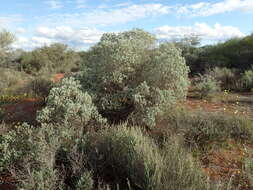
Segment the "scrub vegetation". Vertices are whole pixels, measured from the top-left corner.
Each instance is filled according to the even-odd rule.
[[[176,41],[159,43],[153,35],[140,29],[135,29],[125,32],[104,34],[98,43],[85,52],[77,52],[63,44],[56,43],[29,51],[10,49],[15,37],[7,31],[0,31],[0,180],[0,189],[8,190],[112,190],[249,190],[253,188],[253,80],[253,36],[229,40],[222,43],[201,47],[199,37],[192,36]]]

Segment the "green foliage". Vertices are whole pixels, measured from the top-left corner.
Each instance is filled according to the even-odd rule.
[[[175,130],[177,134],[179,132],[184,134],[185,142],[193,146],[198,145],[198,146],[207,145],[208,143],[216,141],[221,142],[230,138],[241,141],[247,141],[252,139],[253,135],[252,125],[252,121],[242,117],[235,116],[231,116],[218,113],[208,113],[198,112],[194,113],[180,109],[174,111],[166,120],[168,125],[172,127],[171,130]]]
[[[214,97],[216,93],[220,91],[220,87],[217,81],[210,75],[200,75],[200,79],[199,84],[198,82],[196,86],[199,91],[200,95],[200,98],[210,98]]]
[[[92,175],[88,172],[86,172],[86,174],[85,172],[79,180],[76,186],[76,190],[92,190],[94,181],[93,182]]]
[[[231,69],[225,68],[221,68],[215,67],[214,69],[208,72],[208,74],[212,76],[215,80],[219,82],[220,85],[223,90],[225,89],[229,90],[236,89],[236,83],[238,79],[238,77],[236,71]]]
[[[211,69],[217,67],[224,67],[237,69],[243,72],[244,71],[250,69],[251,67],[252,62],[253,58],[253,45],[252,47],[253,41],[253,35],[250,35],[243,38],[237,38],[231,39],[223,43],[219,43],[215,45],[207,46],[201,48],[202,52],[199,56],[198,60],[193,64],[200,67],[194,72],[202,72],[208,69]]]
[[[200,169],[200,164],[195,161],[190,153],[186,151],[182,144],[181,139],[177,137],[174,137],[165,142],[163,149],[164,165],[163,172],[162,177],[163,175],[163,182],[159,184],[156,189],[173,190],[182,190],[180,189],[191,190],[218,190],[218,186],[213,184],[205,177]]]
[[[7,50],[12,43],[13,43],[15,38],[13,34],[5,30],[2,30],[0,33],[0,46],[1,50]]]
[[[252,90],[253,88],[253,68],[252,70],[248,70],[243,73],[241,80],[243,87],[245,90]]]
[[[105,122],[105,121],[99,114],[97,110],[92,101],[92,99],[88,93],[84,93],[81,91],[81,87],[78,81],[74,80],[74,78],[65,78],[58,86],[52,88],[47,99],[46,107],[38,113],[37,120],[41,123],[62,123],[70,126],[76,126],[80,129],[90,124],[94,125],[94,128]]]
[[[185,64],[180,52],[174,45],[167,43],[156,47],[155,38],[150,34],[138,29],[117,34],[106,34],[102,37],[100,42],[92,48],[87,54],[87,59],[90,63],[84,69],[82,77],[80,79],[84,90],[90,92],[98,109],[101,114],[114,122],[118,122],[122,120],[130,119],[134,123],[149,126],[154,126],[157,116],[162,115],[165,109],[169,109],[176,101],[185,98],[187,92],[188,80],[188,68]]]
[[[225,90],[245,91],[248,91],[252,89],[253,87],[253,72],[251,68],[251,70],[247,70],[242,73],[240,73],[240,71],[235,69],[221,68],[219,68],[217,67],[207,73],[210,75],[217,81],[218,81],[222,89]]]
[[[10,93],[15,94],[15,91],[19,89],[25,82],[30,80],[30,77],[24,73],[20,72],[10,69],[1,68],[0,71],[0,93],[3,94]]]
[[[36,97],[42,97],[46,98],[49,94],[51,89],[52,89],[54,85],[52,81],[46,77],[37,77],[32,80],[24,87],[24,91],[25,91],[30,94],[31,94]]]
[[[172,189],[177,190],[182,189],[193,190],[200,190],[207,189],[208,182],[205,179],[192,158],[177,140],[173,139],[165,144],[162,150],[148,137],[143,134],[139,128],[127,128],[125,124],[103,131],[92,138],[96,138],[95,143],[91,138],[88,142],[93,141],[88,146],[89,157],[89,161],[95,173],[96,173],[103,179],[110,179],[113,185],[119,184],[120,189],[127,189],[127,185],[131,187],[131,189],[160,190]]]
[[[37,73],[44,73],[69,72],[74,68],[78,67],[79,61],[80,63],[80,58],[78,54],[75,52],[69,49],[66,45],[58,43],[56,43],[49,46],[45,46],[40,48],[34,49],[33,51],[29,52],[25,52],[21,57],[21,64],[22,68],[21,69],[28,73],[36,74]]]
[[[69,131],[67,127],[59,129],[59,127],[55,125],[47,125],[43,124],[40,128],[35,128],[26,124],[21,125],[17,126],[13,129],[5,132],[0,135],[0,172],[4,171],[12,174],[17,182],[18,189],[25,189],[29,190],[36,189],[45,190],[50,189],[54,190],[62,188],[63,183],[62,178],[60,175],[60,168],[56,168],[55,161],[56,155],[58,151],[67,137]]]
[[[199,56],[202,52],[202,49],[198,47],[200,45],[200,41],[201,41],[200,37],[195,35],[191,35],[184,37],[184,38],[174,42],[175,46],[181,49],[182,51],[182,55],[185,59],[186,60],[186,64],[189,66],[191,73],[194,73],[196,71],[200,72],[197,64],[196,64],[199,58]]]
[[[245,174],[249,180],[249,183],[250,187],[253,187],[252,173],[253,167],[253,161],[252,159],[253,153],[251,149],[245,149],[248,156],[245,158],[243,164],[242,169]]]
[[[34,190],[32,189],[40,190],[44,190],[51,189],[53,190],[60,189],[63,187],[59,179],[59,174],[56,173],[56,170],[53,170],[53,168],[48,168],[44,167],[37,171],[32,168],[29,168],[29,166],[27,166],[27,169],[32,171],[28,171],[25,174],[24,178],[20,181],[19,188],[21,189]]]
[[[37,136],[34,136],[34,132],[35,132],[31,127],[25,124],[23,125],[18,127],[14,130],[12,130],[5,134],[1,134],[0,139],[0,149],[1,153],[0,162],[0,171],[7,170],[13,167],[13,166],[18,167],[23,167],[24,163],[24,159],[28,161],[32,159],[30,158],[34,156],[36,157],[37,153],[38,153],[36,149],[38,144],[34,143],[37,139]],[[37,162],[37,160],[33,160],[33,164]]]
[[[162,168],[162,158],[159,154],[158,150],[155,144],[149,139],[143,135],[139,129],[127,129],[126,126],[119,126],[112,129],[99,134],[96,144],[89,147],[90,152],[91,150],[89,161],[94,166],[94,171],[98,173],[105,179],[107,175],[115,179],[114,184],[121,183],[127,183],[126,179],[130,180],[131,185],[147,190],[150,189],[154,189],[156,185],[160,182],[160,177],[161,177],[158,173]]]
[[[13,34],[5,30],[0,30],[0,67],[7,67],[10,61],[9,57],[10,55],[10,51],[9,53],[10,47],[10,46],[15,40],[15,38]]]

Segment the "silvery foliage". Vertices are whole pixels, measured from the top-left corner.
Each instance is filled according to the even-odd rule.
[[[106,122],[100,115],[97,110],[96,106],[93,104],[91,96],[88,93],[81,91],[81,87],[80,82],[71,77],[63,79],[61,83],[56,87],[51,89],[49,96],[47,98],[47,106],[38,113],[37,120],[41,123],[60,123],[65,124],[70,126],[74,125],[78,127],[85,126],[92,122],[99,124]]]
[[[13,34],[5,30],[1,30],[0,33],[0,66],[5,66],[9,60],[8,60],[10,57],[10,45],[14,42],[15,38]]]
[[[92,47],[88,54],[89,63],[84,69],[83,74],[80,78],[83,89],[91,94],[98,109],[102,113],[110,112],[119,113],[129,112],[128,119],[138,124],[142,124],[148,126],[154,126],[156,121],[157,116],[164,114],[166,110],[171,108],[177,100],[185,98],[187,92],[188,80],[188,72],[189,70],[181,53],[174,45],[168,43],[157,46],[155,37],[144,31],[135,28],[134,30],[117,34],[111,33],[103,35],[99,43]]]

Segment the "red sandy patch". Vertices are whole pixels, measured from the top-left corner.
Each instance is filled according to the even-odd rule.
[[[61,81],[62,77],[63,79],[65,75],[63,74],[65,73],[58,73],[54,75],[50,80],[54,81],[52,82],[57,82]]]
[[[234,104],[219,103],[211,102],[204,100],[189,98],[182,104],[188,109],[191,110],[202,110],[206,112],[214,112],[232,114],[239,115],[243,115],[251,117],[251,113],[248,111],[246,111],[239,106]]]
[[[251,172],[251,176],[247,176],[244,170],[243,165],[244,159],[248,157],[250,159],[251,159],[246,150],[253,150],[249,145],[244,145],[234,142],[236,141],[231,140],[227,143],[229,143],[229,148],[222,148],[219,150],[211,151],[203,156],[201,160],[202,162],[205,173],[213,180],[216,181],[224,181],[228,182],[232,179],[232,183],[234,187],[238,190],[252,190],[253,186],[250,186],[250,181],[249,177],[252,178],[253,176]]]
[[[35,118],[38,110],[42,109],[43,105],[44,105],[44,101],[40,99],[27,99],[20,102],[13,104],[7,104],[2,106],[2,108],[4,111],[5,115],[3,119],[6,123],[16,123],[21,122],[19,123],[26,122],[31,124],[35,124],[36,122]]]
[[[2,190],[14,190],[16,189],[15,185],[15,181],[14,180],[10,175],[6,174],[2,174],[1,176],[0,174],[0,183],[1,181],[0,188]]]

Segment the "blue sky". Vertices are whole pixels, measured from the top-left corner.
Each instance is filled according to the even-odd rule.
[[[132,29],[133,28],[141,28],[154,34],[159,39],[166,40],[177,39],[192,34],[199,35],[202,39],[203,43],[214,43],[234,37],[242,37],[253,32],[253,0],[210,0],[206,1],[196,0],[131,0],[127,1],[115,0],[20,0],[8,0],[1,2],[0,10],[0,29],[3,28],[15,33],[17,39],[13,47],[18,48],[30,49],[57,42],[65,43],[74,48],[79,49],[87,49],[99,40],[102,34],[106,32],[118,32]]]

